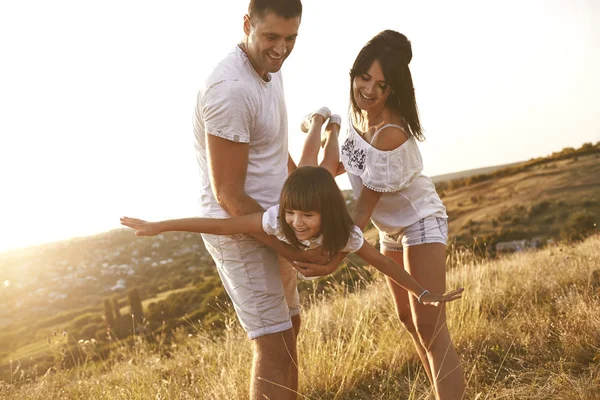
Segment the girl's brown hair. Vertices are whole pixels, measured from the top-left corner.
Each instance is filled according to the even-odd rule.
[[[347,210],[343,196],[334,179],[326,169],[320,167],[304,166],[296,169],[287,179],[282,190],[280,200],[279,217],[284,235],[293,246],[300,249],[305,247],[296,237],[293,230],[285,221],[285,210],[313,211],[321,213],[321,233],[323,237],[322,248],[324,252],[332,255],[337,253],[345,247],[354,224]]]

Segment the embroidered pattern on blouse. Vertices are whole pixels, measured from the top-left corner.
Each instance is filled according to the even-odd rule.
[[[346,156],[348,159],[348,166],[359,169],[360,171],[364,170],[364,166],[366,161],[366,153],[365,149],[356,148],[356,144],[354,139],[347,139],[343,145],[341,149],[341,154]]]

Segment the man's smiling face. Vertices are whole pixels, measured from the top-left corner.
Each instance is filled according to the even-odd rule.
[[[294,47],[300,24],[300,16],[287,19],[271,12],[260,18],[255,18],[252,20],[247,14],[244,19],[244,31],[247,37],[245,42],[247,54],[252,64],[255,69],[263,79],[267,78],[268,73],[273,73],[279,71],[285,60],[290,54]]]

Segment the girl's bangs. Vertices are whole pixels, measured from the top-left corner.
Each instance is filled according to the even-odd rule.
[[[300,182],[290,182],[291,184],[285,186],[282,197],[280,207],[286,210],[310,211],[321,212],[321,200],[318,194],[318,189],[308,182],[305,185]]]

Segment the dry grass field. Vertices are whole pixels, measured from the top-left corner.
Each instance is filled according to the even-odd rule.
[[[464,366],[467,383],[466,399],[570,399],[591,400],[600,398],[600,234],[579,243],[551,246],[542,250],[518,253],[493,260],[476,259],[463,252],[453,255],[455,267],[449,271],[448,287],[465,286],[464,299],[448,305],[448,323]],[[73,356],[60,350],[69,337],[59,334],[51,338],[48,344],[58,360],[55,367],[35,378],[35,365],[13,362],[11,380],[0,383],[0,398],[8,400],[45,399],[245,399],[251,355],[251,344],[233,319],[229,319],[227,327],[218,334],[198,327],[191,335],[181,328],[171,344],[136,336],[134,347],[116,342],[110,355],[97,362],[92,362],[98,355],[93,341],[80,341],[76,350],[86,356],[77,368],[63,369],[59,360]],[[303,313],[303,326],[299,340],[300,366],[299,399],[433,399],[408,335],[401,327],[382,279],[377,279],[372,283],[351,289],[341,286],[328,295],[313,292]]]

